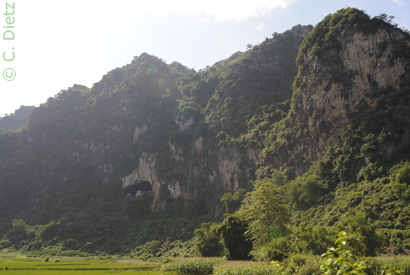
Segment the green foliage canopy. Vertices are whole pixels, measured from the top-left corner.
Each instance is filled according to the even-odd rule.
[[[198,241],[197,241],[196,245],[199,251],[203,257],[215,257],[222,256],[224,248],[217,233],[217,225],[213,225],[209,222],[207,223],[203,223],[200,228],[195,230],[195,235]]]
[[[264,180],[255,182],[255,190],[247,194],[241,211],[246,221],[248,221],[249,225],[246,235],[253,240],[254,247],[258,247],[271,241],[271,230],[276,229],[280,231],[283,235],[289,233],[288,225],[290,220],[290,213],[286,198],[285,197],[283,184],[285,183],[286,179],[283,172],[275,172],[272,178],[265,178]]]
[[[227,249],[229,254],[228,258],[231,260],[248,260],[251,258],[249,254],[252,249],[252,243],[249,239],[245,237],[245,233],[247,229],[248,225],[241,217],[238,212],[231,215],[224,220],[218,229],[218,232],[221,236]]]

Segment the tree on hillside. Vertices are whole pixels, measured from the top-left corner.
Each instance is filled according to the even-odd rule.
[[[391,24],[394,22],[392,21],[395,17],[391,15],[389,17],[387,14],[381,13],[383,14],[379,14],[379,15],[374,17],[374,18],[379,19]]]
[[[273,173],[272,178],[267,178],[261,181],[255,182],[255,190],[249,193],[245,199],[241,211],[243,213],[243,217],[249,224],[248,229],[245,234],[249,238],[253,241],[253,250],[257,250],[271,243],[274,235],[282,237],[290,231],[287,226],[290,221],[290,211],[286,200],[283,186],[286,181],[286,178],[282,172],[277,171]]]

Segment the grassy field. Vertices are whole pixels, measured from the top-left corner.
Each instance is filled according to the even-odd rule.
[[[65,258],[50,258],[47,262],[44,258],[18,257],[0,257],[0,274],[21,275],[19,274],[36,275],[50,274],[61,275],[85,275],[108,274],[119,274],[152,275],[167,274],[160,270],[160,265],[130,260],[105,260],[99,259]]]
[[[181,271],[185,271],[185,274],[207,274],[224,275],[228,274],[233,275],[239,274],[244,275],[258,275],[299,274],[320,274],[318,258],[309,256],[293,256],[281,264],[285,269],[281,270],[273,265],[266,262],[244,261],[227,261],[223,258],[191,258],[177,259],[165,265],[158,262],[145,262],[133,259],[120,259],[115,256],[86,258],[76,257],[60,257],[44,258],[28,257],[20,254],[11,256],[0,255],[0,275],[86,275],[109,274],[146,275],[167,275],[176,274]],[[366,262],[366,274],[379,275],[386,274],[386,271],[400,271],[401,274],[410,274],[410,260],[409,256],[403,256],[399,257],[387,257],[363,258],[362,260]]]

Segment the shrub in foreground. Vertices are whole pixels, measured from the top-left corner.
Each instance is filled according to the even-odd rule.
[[[322,255],[324,259],[321,264],[321,267],[323,274],[356,274],[365,275],[362,269],[365,269],[365,262],[357,262],[356,259],[351,252],[347,249],[348,245],[346,239],[346,232],[340,232],[338,236],[339,236],[335,243],[339,247],[335,248],[328,248],[327,252]]]
[[[254,265],[252,266],[247,266],[225,267],[216,267],[214,273],[212,274],[219,275],[270,275],[283,274],[279,266],[273,265],[267,266],[269,265]]]
[[[169,272],[173,272],[178,275],[206,275],[213,274],[215,265],[224,261],[226,259],[218,258],[211,259],[204,259],[186,260],[165,265],[162,270]]]

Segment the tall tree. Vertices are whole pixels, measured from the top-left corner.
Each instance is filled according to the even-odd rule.
[[[276,171],[271,178],[265,178],[264,180],[255,182],[255,190],[249,193],[245,199],[242,209],[244,217],[249,222],[249,227],[245,234],[251,239],[253,240],[254,248],[271,242],[271,235],[275,230],[279,230],[285,236],[289,231],[288,226],[290,219],[290,214],[284,192],[283,184],[286,182],[286,178],[283,173]]]

